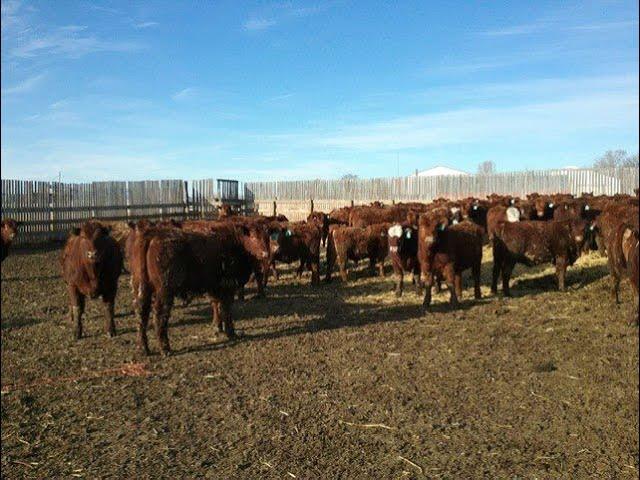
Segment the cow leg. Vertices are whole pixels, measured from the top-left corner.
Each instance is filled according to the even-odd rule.
[[[155,298],[153,304],[155,327],[156,334],[162,355],[166,356],[171,353],[168,336],[168,322],[172,306],[173,300],[169,294],[159,292]]]
[[[492,250],[493,252],[492,280],[491,287],[491,291],[493,294],[497,294],[498,288],[498,279],[500,275],[502,268],[502,264],[503,262],[501,256],[498,252],[496,247],[494,243]]]
[[[611,294],[614,299],[616,304],[620,304],[619,294],[620,284],[620,278],[614,268],[612,268],[610,276],[611,278]]]
[[[375,276],[376,271],[375,258],[376,257],[370,257],[369,260],[369,268],[370,276]]]
[[[300,264],[297,270],[297,278],[301,280],[302,276],[305,266],[305,264],[304,260],[300,260]]]
[[[456,295],[458,299],[462,298],[462,276],[461,272],[456,272],[454,275],[454,287]]]
[[[640,305],[640,301],[638,289],[637,285],[632,283],[632,289],[633,301],[631,311],[631,316],[629,320],[629,324],[638,326],[639,322]]]
[[[404,275],[403,269],[400,266],[395,273],[396,282],[395,289],[395,296],[399,298],[402,297],[403,293]]]
[[[270,267],[271,271],[273,274],[274,280],[277,281],[279,280],[279,276],[276,266],[275,260],[271,262]]]
[[[378,274],[380,277],[384,277],[385,276],[384,267],[384,259],[378,263]]]
[[[564,257],[557,257],[556,262],[556,274],[558,282],[558,286],[559,290],[563,292],[566,291],[565,278],[566,277],[567,261]]]
[[[472,266],[472,273],[474,285],[474,295],[475,299],[481,299],[480,276],[481,278],[481,262],[478,262]]]
[[[230,340],[236,337],[232,316],[231,307],[232,309],[232,299],[223,298],[219,305],[220,310],[219,312],[222,319],[223,327],[225,333]]]
[[[459,306],[457,290],[458,292],[458,284],[461,284],[461,278],[460,273],[454,272],[453,265],[449,264],[444,271],[444,279],[450,292],[450,306],[455,307]]]
[[[265,296],[266,275],[262,271],[261,269],[257,269],[254,274],[256,281],[257,292],[256,296],[259,298],[264,298]]]
[[[423,311],[427,311],[430,305],[432,297],[432,288],[434,281],[434,275],[431,273],[424,275],[424,285],[425,289],[423,303],[422,308],[423,306]]]
[[[74,335],[76,340],[81,339],[83,334],[82,321],[82,316],[84,312],[85,302],[85,296],[79,292],[74,286],[68,286],[68,291],[70,299],[71,309],[71,319],[74,326]]]
[[[115,300],[114,296],[110,295],[108,296],[103,296],[103,300],[105,308],[105,332],[107,336],[112,337],[116,336],[116,330],[114,316],[114,308]]]
[[[348,280],[346,268],[346,258],[338,257],[337,260],[338,265],[341,278],[343,282],[347,282]]]
[[[441,293],[442,288],[441,287],[441,277],[438,275],[436,275],[434,279],[435,291],[436,295],[437,294]]]
[[[137,335],[137,339],[138,347],[145,355],[149,355],[150,353],[148,345],[147,330],[151,308],[151,294],[148,292],[139,291],[134,302],[134,307],[139,317],[139,321]]]
[[[320,270],[319,259],[317,260],[318,261],[314,260],[310,263],[310,268],[312,273],[311,280],[311,284],[314,285],[319,285],[320,283]]]
[[[412,275],[412,280],[414,284],[416,287],[416,291],[420,294],[423,287],[421,279],[420,274],[419,268],[414,268]]]
[[[220,300],[212,297],[210,300],[212,312],[212,321],[216,328],[216,338],[220,334],[224,332],[223,325],[223,320],[220,313]]]
[[[243,285],[241,286],[239,286],[237,290],[237,296],[239,301],[244,301],[245,297],[245,286]]]
[[[515,264],[512,262],[505,261],[502,266],[502,273],[503,291],[503,295],[509,297],[511,296],[509,285],[510,278]]]

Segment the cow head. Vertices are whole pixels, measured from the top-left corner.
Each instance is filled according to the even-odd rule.
[[[452,224],[456,224],[462,221],[463,219],[462,209],[459,205],[455,205],[451,207],[450,208],[450,220]]]
[[[8,219],[1,222],[1,234],[4,241],[9,243],[13,241],[18,231],[18,227],[22,225],[22,222],[18,222],[12,219]]]
[[[439,215],[435,212],[433,212],[420,216],[419,227],[419,240],[426,248],[430,248],[435,245],[440,235],[448,228],[449,220],[447,216]]]
[[[243,237],[243,243],[246,250],[260,266],[263,274],[268,274],[272,251],[271,240],[268,229],[261,225],[251,225],[249,226],[242,226],[240,227]]]
[[[78,260],[89,282],[89,289],[88,293],[92,298],[98,295],[98,286],[100,274],[107,260],[109,241],[109,228],[97,222],[87,222],[82,227],[73,229],[71,233],[71,237],[77,237],[79,257]]]
[[[537,197],[534,201],[534,205],[536,216],[540,219],[547,218],[551,212],[552,214],[554,207],[555,209],[555,204],[547,199],[543,197]]]
[[[387,232],[389,247],[389,252],[392,253],[404,254],[402,253],[414,254],[417,250],[418,232],[416,226],[410,224],[406,225],[396,224],[390,227]]]

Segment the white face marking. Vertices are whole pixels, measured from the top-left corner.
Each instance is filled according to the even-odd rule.
[[[549,203],[549,208],[553,208],[554,207],[554,203]]]
[[[395,225],[391,227],[390,227],[388,231],[388,235],[391,237],[398,237],[402,236],[402,227],[399,225]]]
[[[456,219],[455,218],[452,222],[452,224],[453,224],[455,225],[459,223],[460,222]]]
[[[396,252],[398,251],[398,247],[396,246],[390,246],[389,249],[390,252]]]
[[[589,205],[585,205],[585,209],[586,211],[590,210],[590,206]]]
[[[474,205],[473,208],[473,210],[478,210],[478,206],[476,205]]]
[[[579,235],[575,237],[576,242],[581,242],[583,240],[583,236]]]
[[[452,214],[455,214],[460,211],[460,208],[456,207],[452,207],[450,210]]]
[[[433,243],[434,238],[432,238],[434,237],[430,235],[425,237],[425,243],[429,244],[432,243]]]
[[[520,212],[517,208],[513,207],[509,207],[506,212],[508,222],[516,222],[520,220]]]

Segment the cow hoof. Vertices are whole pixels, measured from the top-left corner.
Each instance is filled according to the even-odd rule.
[[[74,335],[74,339],[77,340],[81,340],[83,336],[82,332],[75,332]]]
[[[115,330],[111,330],[107,332],[106,336],[109,338],[114,338],[116,336],[116,332]]]

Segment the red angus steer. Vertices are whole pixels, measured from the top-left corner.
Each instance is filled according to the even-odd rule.
[[[420,278],[420,265],[418,261],[418,226],[409,223],[403,224],[395,224],[388,229],[389,256],[391,260],[395,278],[395,295],[400,298],[403,294],[404,274],[406,272],[412,274],[412,283],[416,285],[419,291],[421,285]]]
[[[354,227],[364,228],[370,225],[385,223],[401,222],[405,220],[407,216],[408,209],[404,207],[395,206],[382,208],[378,207],[369,206],[353,208],[349,216],[349,226]]]
[[[474,294],[476,299],[481,298],[480,283],[480,274],[482,258],[482,228],[471,222],[463,222],[449,227],[442,219],[429,214],[425,214],[420,217],[418,235],[418,258],[420,265],[420,276],[425,288],[423,307],[427,311],[431,302],[431,288],[438,277],[444,278],[450,291],[450,304],[454,307],[458,305],[458,300],[462,295],[462,272],[471,268],[474,284]]]
[[[258,222],[248,222],[244,224],[237,222],[232,223],[220,221],[195,220],[183,222],[182,229],[186,231],[217,235],[221,235],[225,237],[235,236],[235,241],[243,246],[251,261],[251,265],[256,282],[257,288],[257,297],[264,297],[264,289],[271,262],[270,253],[270,240],[266,229],[264,225]],[[244,299],[244,289],[245,283],[238,286],[238,299]]]
[[[493,293],[497,293],[498,274],[502,273],[503,292],[505,296],[510,296],[509,282],[514,266],[518,263],[530,266],[546,263],[551,263],[555,264],[559,290],[565,291],[565,277],[567,267],[573,264],[577,258],[588,233],[588,224],[583,220],[571,220],[559,222],[553,221],[545,222],[535,221],[503,222],[496,231],[494,237],[494,265],[491,289]]]
[[[638,262],[639,232],[638,217],[631,221],[623,220],[618,222],[609,238],[607,247],[612,289],[611,292],[615,300],[616,304],[620,304],[619,294],[620,280],[625,277],[629,279],[632,288],[633,296],[633,306],[630,318],[630,323],[638,323]]]
[[[370,270],[374,275],[377,263],[379,276],[384,276],[384,261],[388,253],[387,230],[390,224],[377,224],[364,228],[341,226],[332,227],[329,235],[327,249],[327,269],[325,281],[330,282],[333,270],[337,262],[341,278],[345,283],[348,279],[346,265],[348,260],[356,262],[368,258]]]
[[[117,243],[109,234],[108,229],[98,222],[91,221],[72,231],[64,247],[61,258],[62,276],[67,286],[71,307],[71,315],[72,321],[75,325],[75,339],[80,339],[83,333],[82,316],[85,310],[85,297],[96,298],[101,296],[106,308],[105,328],[106,334],[113,337],[116,333],[114,318],[114,304],[117,292],[118,279],[122,271],[123,264],[122,253]]]
[[[168,323],[175,297],[189,298],[198,295],[207,295],[211,303],[213,320],[219,333],[224,333],[229,338],[236,337],[231,310],[235,293],[239,285],[246,283],[252,271],[251,260],[236,235],[226,230],[221,230],[213,234],[183,231],[176,228],[152,228],[136,229],[131,261],[131,281],[135,310],[139,317],[138,334],[138,346],[143,353],[148,355],[149,351],[146,331],[151,310],[154,314],[156,335],[163,355],[170,354]]]
[[[273,234],[275,238],[274,247],[272,250],[272,261],[274,265],[276,261],[287,263],[291,263],[300,260],[300,265],[297,272],[298,278],[301,278],[303,272],[305,267],[312,272],[311,281],[311,285],[318,285],[320,280],[319,266],[320,262],[320,253],[321,233],[320,229],[316,225],[303,222],[295,222],[282,227],[279,232]]]
[[[321,238],[323,247],[327,246],[326,245],[327,239],[329,232],[329,226],[330,224],[328,215],[320,211],[314,211],[309,214],[307,218],[307,222],[316,224],[321,230],[322,237]]]
[[[8,219],[6,220],[2,220],[1,225],[1,258],[0,262],[3,262],[4,260],[8,256],[10,247],[17,234],[19,225],[22,225],[22,222],[18,222],[12,219]]]
[[[544,221],[553,219],[554,214],[554,210],[556,205],[551,197],[545,196],[538,196],[533,201],[534,211],[535,215],[530,218],[532,220],[539,220]]]

